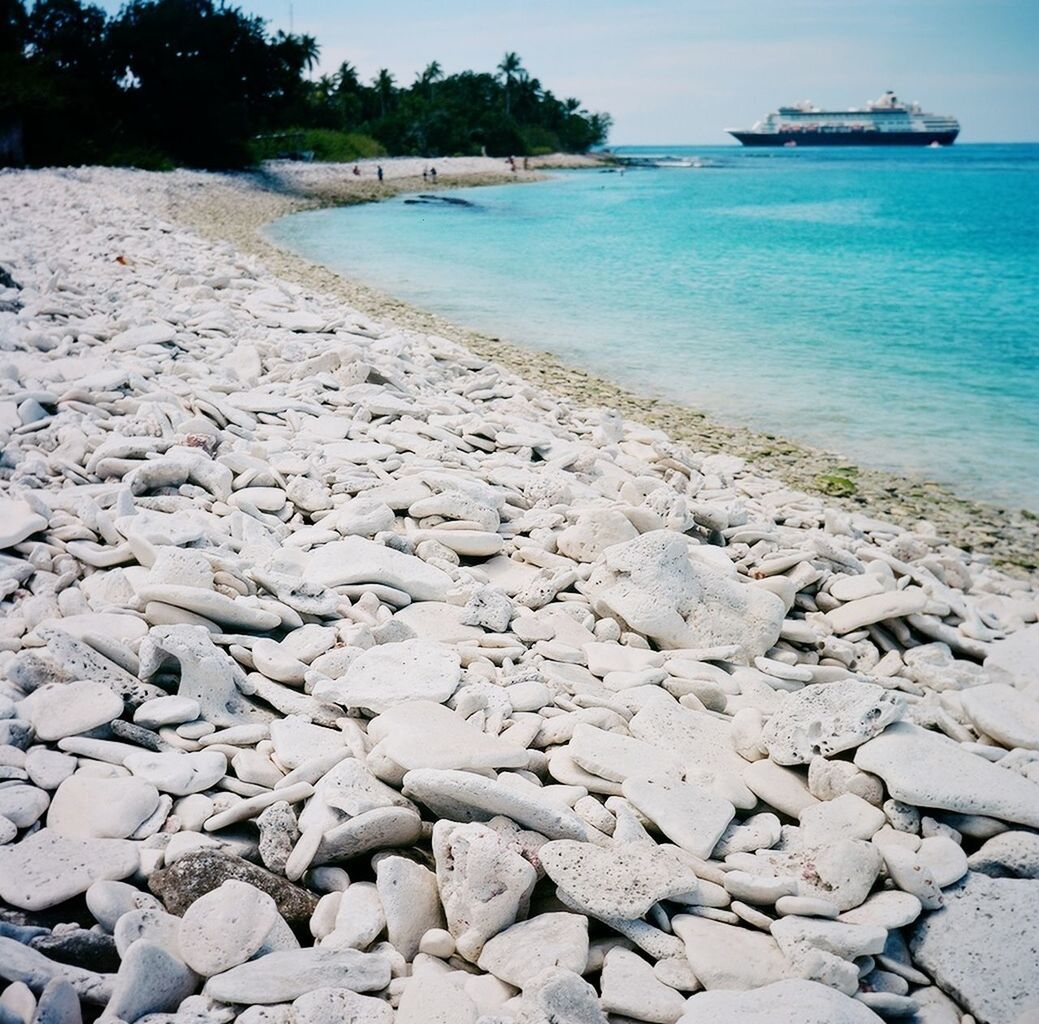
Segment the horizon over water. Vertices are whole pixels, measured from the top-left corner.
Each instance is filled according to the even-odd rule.
[[[405,194],[381,203],[297,213],[267,227],[269,237],[313,260],[468,327],[556,356],[635,391],[682,402],[724,423],[737,423],[840,453],[850,461],[940,481],[964,496],[1039,511],[1039,144],[961,144],[938,150],[908,148],[764,150],[724,146],[614,147],[620,155],[671,155],[701,166],[556,173],[545,182],[441,191],[473,205],[422,204]]]

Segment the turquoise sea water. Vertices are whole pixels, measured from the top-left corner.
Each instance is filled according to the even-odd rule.
[[[637,151],[693,157],[700,166],[560,173],[544,183],[453,191],[472,206],[407,202],[407,196],[372,205],[297,214],[270,226],[271,238],[319,262],[465,325],[557,356],[636,390],[682,401],[728,423],[740,423],[838,451],[858,462],[941,480],[965,495],[1039,511],[1039,145],[958,145],[947,149],[779,150],[662,147]]]

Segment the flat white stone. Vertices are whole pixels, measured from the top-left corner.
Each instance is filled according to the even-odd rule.
[[[18,908],[29,910],[42,910],[63,902],[86,891],[98,879],[122,879],[135,872],[140,864],[136,844],[124,840],[74,838],[61,835],[49,829],[41,829],[14,845],[0,845],[0,899]]]
[[[587,834],[586,826],[576,814],[540,793],[539,788],[521,779],[512,784],[490,779],[468,772],[452,770],[418,769],[406,773],[403,782],[404,795],[428,807],[437,816],[456,821],[486,821],[499,815],[510,818],[518,824],[553,839],[574,838],[584,839]]]
[[[177,796],[183,796],[209,789],[222,779],[227,772],[227,757],[221,752],[204,750],[196,752],[174,752],[154,753],[147,751],[131,754],[124,759],[123,764],[135,777],[151,783],[161,792]]]
[[[1036,985],[1036,967],[1039,950],[1039,884],[1029,879],[996,879],[970,872],[962,883],[945,891],[945,907],[921,918],[909,942],[915,963],[933,978],[934,982],[980,1021],[1009,1024],[1025,1020],[1039,1009],[1039,990]]]
[[[396,1024],[475,1024],[480,1013],[476,1004],[459,985],[447,977],[431,973],[412,976],[407,982],[397,1010]]]
[[[354,536],[317,547],[310,553],[305,570],[305,578],[327,588],[351,584],[376,583],[392,587],[407,594],[415,601],[440,601],[453,587],[451,579],[444,571],[417,558],[362,537]]]
[[[539,858],[547,874],[563,893],[583,911],[597,917],[631,920],[643,917],[653,904],[667,898],[693,892],[699,882],[693,871],[680,856],[666,848],[648,844],[615,845],[608,848],[571,840],[550,841],[539,849]]]
[[[503,981],[521,988],[525,987],[544,970],[550,967],[561,967],[576,973],[583,972],[588,958],[588,921],[583,915],[559,912],[543,914],[515,924],[492,938],[485,944],[477,963],[479,967]]]
[[[691,996],[679,1024],[719,1024],[723,1021],[744,1024],[883,1024],[883,1019],[861,1002],[820,983],[798,979],[772,982],[747,992],[704,992]]]
[[[817,848],[838,838],[859,839],[869,839],[888,822],[884,812],[854,794],[846,793],[834,799],[809,805],[801,812],[800,819],[802,840],[806,848]]]
[[[0,549],[9,548],[25,540],[33,534],[46,528],[48,524],[45,518],[32,510],[30,506],[23,501],[7,497],[0,497],[0,545]]]
[[[731,724],[706,713],[687,709],[665,694],[661,695],[645,705],[630,719],[629,728],[633,735],[677,757],[685,767],[687,780],[705,785],[739,809],[750,810],[756,805],[756,798],[742,779],[748,764],[736,751],[733,745]]]
[[[454,769],[515,768],[526,767],[529,757],[526,749],[483,731],[447,707],[427,700],[414,700],[389,708],[369,723],[368,736],[375,744],[374,750],[388,758],[406,770],[421,768]]]
[[[110,722],[123,714],[124,702],[111,688],[100,682],[83,680],[66,683],[48,684],[35,691],[23,704],[40,740],[52,741],[85,732]]]
[[[936,808],[966,814],[978,814],[1039,828],[1039,784],[966,751],[953,740],[902,721],[892,726],[882,735],[859,747],[854,757],[857,766],[884,779],[891,797],[914,806]]]
[[[247,883],[231,879],[197,899],[184,913],[180,926],[179,941],[185,962],[199,974],[206,977],[222,973],[251,959],[264,945],[272,931],[279,930],[280,947],[299,945],[279,913],[272,897]]]
[[[420,864],[401,856],[385,856],[376,865],[376,885],[386,920],[388,941],[406,961],[411,962],[417,954],[422,936],[431,929],[443,928],[445,921],[434,873]]]
[[[338,730],[312,724],[300,715],[289,715],[271,722],[270,737],[278,760],[288,769],[296,769],[312,759],[347,751],[346,735]]]
[[[291,1006],[291,1024],[394,1024],[394,1011],[388,1003],[376,997],[360,995],[345,988],[320,988],[304,994],[294,1000]]]
[[[698,916],[678,914],[671,921],[674,932],[685,943],[686,955],[694,973],[706,989],[729,989],[738,990],[755,989],[790,976],[793,971],[774,938],[768,934]]]
[[[984,662],[984,668],[994,681],[1008,683],[1020,689],[1024,689],[1039,681],[1039,671],[1036,667],[1039,662],[1039,624],[1032,624],[992,644]]]
[[[157,729],[165,725],[178,724],[195,721],[201,715],[201,707],[198,701],[192,698],[172,695],[165,697],[159,697],[145,702],[136,708],[133,722],[146,728]]]
[[[870,896],[860,906],[847,911],[839,915],[839,919],[848,923],[878,925],[889,930],[906,926],[916,920],[922,911],[922,905],[919,899],[911,894],[896,890],[882,890]]]
[[[606,731],[587,724],[578,724],[566,749],[569,756],[583,769],[608,780],[621,783],[627,778],[634,775],[680,780],[683,774],[683,764],[677,757],[634,737]]]
[[[978,730],[1010,748],[1016,747],[1035,750],[1039,750],[1039,703],[1005,682],[969,688],[963,691],[960,699],[964,711],[972,723]]]
[[[718,796],[706,787],[667,779],[630,777],[623,784],[623,794],[674,843],[698,857],[709,859],[720,837],[735,816],[735,809],[732,803]]]
[[[372,648],[354,660],[342,678],[316,683],[312,696],[350,708],[360,708],[379,714],[399,705],[418,700],[426,700],[441,704],[453,694],[462,679],[459,654],[446,645],[420,640],[408,640]]]
[[[653,1024],[674,1024],[682,1014],[686,1001],[678,992],[661,982],[654,973],[652,965],[636,953],[622,948],[615,948],[606,953],[601,976],[602,1006],[606,1011],[623,1015]]]
[[[341,895],[334,925],[332,932],[322,940],[321,945],[333,949],[352,948],[365,950],[386,928],[386,918],[376,885],[371,882],[353,882]]]
[[[206,982],[203,994],[222,1002],[252,1005],[289,1002],[309,992],[323,988],[345,988],[357,992],[381,991],[390,982],[390,962],[385,956],[353,950],[328,950],[311,947],[297,950],[276,951],[212,977]]]
[[[883,620],[902,617],[921,612],[926,607],[928,599],[926,592],[922,588],[910,586],[900,591],[893,591],[852,601],[826,613],[826,620],[836,634],[843,635]]]
[[[62,782],[54,794],[47,817],[47,825],[50,830],[63,836],[102,839],[126,839],[159,807],[159,793],[155,786],[141,779],[133,778],[97,778],[76,773]]]

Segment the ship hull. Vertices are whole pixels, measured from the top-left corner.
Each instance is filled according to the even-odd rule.
[[[943,146],[952,145],[958,134],[957,130],[930,132],[926,131],[886,132],[813,132],[809,131],[787,132],[751,132],[733,131],[729,133],[745,146],[758,147],[782,147],[792,144],[798,147],[899,146],[927,146],[933,143]]]

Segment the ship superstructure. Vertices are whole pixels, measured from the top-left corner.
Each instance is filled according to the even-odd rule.
[[[951,145],[959,134],[960,126],[955,116],[925,113],[919,104],[903,102],[890,90],[879,99],[871,102],[864,108],[853,108],[843,111],[822,109],[807,101],[779,108],[748,130],[728,129],[729,133],[745,146],[802,146]]]

